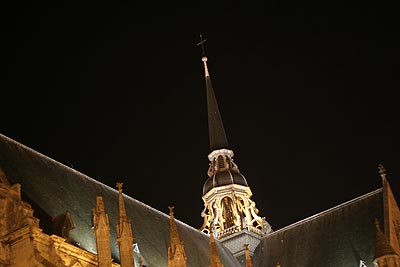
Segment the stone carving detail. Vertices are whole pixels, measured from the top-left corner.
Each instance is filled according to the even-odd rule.
[[[39,226],[39,220],[33,217],[33,210],[29,204],[21,200],[21,191],[19,183],[12,186],[10,186],[3,183],[2,182],[0,190],[0,209],[3,211],[4,215],[0,217],[0,236],[4,236],[4,235],[13,231],[25,225],[29,225],[37,227]]]
[[[25,267],[29,266],[66,267],[94,267],[98,266],[96,255],[88,252],[68,243],[65,238],[60,237],[56,235],[46,235],[39,227],[39,220],[33,216],[33,210],[30,205],[21,199],[21,188],[19,184],[11,185],[7,182],[4,173],[0,183],[0,266]],[[120,265],[111,262],[110,267],[116,267]]]
[[[211,228],[218,238],[246,229],[262,236],[272,231],[272,230],[265,218],[258,215],[258,210],[255,205],[255,202],[250,199],[246,194],[232,192],[215,196],[214,200],[210,202],[205,202],[205,207],[200,215],[204,218],[203,224],[200,230],[208,234],[210,234]]]
[[[247,230],[255,233],[260,236],[264,236],[273,230],[265,219],[258,215],[258,210],[255,203],[251,198],[252,194],[250,189],[247,185],[245,178],[240,174],[238,166],[233,161],[233,151],[228,149],[220,149],[212,151],[208,156],[210,162],[210,166],[207,173],[209,177],[208,182],[212,178],[212,184],[211,188],[204,192],[203,198],[204,204],[204,208],[201,214],[203,218],[203,224],[200,230],[208,234],[213,231],[215,237],[219,239],[243,230]]]

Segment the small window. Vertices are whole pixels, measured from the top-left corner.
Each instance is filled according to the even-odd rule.
[[[218,168],[224,168],[225,167],[224,160],[223,156],[220,155],[220,157],[219,155],[217,159],[218,163]]]

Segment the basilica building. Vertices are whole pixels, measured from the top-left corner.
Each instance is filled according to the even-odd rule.
[[[203,187],[204,209],[198,213],[203,223],[200,229],[196,229],[174,218],[174,207],[169,207],[169,215],[157,210],[123,193],[123,180],[113,189],[0,133],[0,267],[131,267],[135,266],[160,267],[320,267],[400,267],[400,211],[389,184],[384,166],[379,165],[379,171],[382,181],[382,187],[281,229],[272,229],[262,211],[258,209],[244,174],[240,172],[239,163],[234,162],[234,151],[229,147],[213,87],[206,57],[203,52],[202,62],[204,68],[208,113],[209,142],[210,146],[208,175]],[[38,223],[43,220],[50,222],[46,230],[41,228]],[[42,211],[36,215],[35,209]]]

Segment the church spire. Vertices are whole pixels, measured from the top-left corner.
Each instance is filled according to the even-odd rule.
[[[177,228],[175,221],[173,209],[175,208],[173,207],[168,207],[169,208],[170,222],[170,245],[168,249],[168,267],[186,267],[186,256],[185,254],[183,241],[180,240]]]
[[[118,189],[119,209],[119,215],[117,221],[117,239],[119,248],[121,267],[133,267],[134,260],[133,249],[133,236],[132,232],[131,223],[127,216],[122,193],[122,189],[123,183],[119,181],[116,185]]]
[[[203,40],[201,33],[200,36],[200,41],[197,45],[201,45],[203,55],[202,60],[204,64],[207,97],[208,115],[209,140],[210,144],[210,150],[212,151],[220,149],[228,149],[228,144],[224,128],[216,99],[213,88],[210,75],[208,69],[207,62],[207,58],[204,51],[204,44],[207,39]]]
[[[204,208],[201,215],[204,219],[200,231],[212,235],[228,248],[235,257],[241,260],[243,260],[245,252],[242,244],[249,243],[249,255],[253,255],[255,249],[261,240],[261,238],[272,231],[271,227],[264,217],[259,216],[255,202],[251,199],[252,193],[247,183],[246,178],[242,175],[233,159],[234,153],[229,148],[222,121],[213,89],[207,63],[207,58],[204,52],[204,41],[200,34],[200,42],[197,44],[201,46],[203,52],[203,56],[202,60],[204,64],[207,98],[210,147],[211,151],[208,156],[210,163],[207,173],[208,177],[203,186],[203,194]]]

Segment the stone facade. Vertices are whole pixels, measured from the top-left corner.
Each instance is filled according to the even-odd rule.
[[[0,221],[0,267],[84,267],[91,267],[98,266],[97,255],[88,252],[66,242],[66,239],[58,236],[45,234],[39,227],[39,220],[33,216],[34,211],[29,204],[21,199],[21,187],[19,184],[9,185],[3,178],[0,187],[0,208],[1,212]],[[111,267],[119,267],[118,263],[112,263]]]

